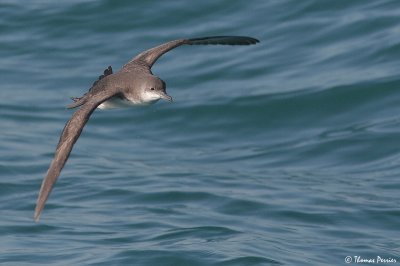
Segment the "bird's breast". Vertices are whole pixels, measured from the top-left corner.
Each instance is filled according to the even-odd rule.
[[[115,96],[100,104],[97,108],[100,109],[107,109],[126,108],[135,106],[139,106],[152,104],[156,102],[157,101],[145,102],[141,101],[137,101],[125,98],[123,97]]]
[[[124,108],[131,107],[135,105],[140,105],[140,103],[138,103],[131,101],[126,98],[123,98],[115,96],[106,101],[102,103],[97,107],[100,109],[107,109]]]

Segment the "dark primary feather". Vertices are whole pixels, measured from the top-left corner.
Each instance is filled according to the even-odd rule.
[[[181,39],[168,42],[155,47],[145,51],[141,53],[135,57],[133,59],[123,66],[123,70],[128,71],[132,71],[141,68],[145,69],[149,71],[158,58],[169,51],[175,48],[184,44],[193,45],[248,45],[255,44],[260,41],[252,37],[240,36],[213,36],[211,37],[206,37],[187,39]]]
[[[214,37],[210,37],[196,38],[188,39],[189,43],[187,44],[196,45],[209,45],[207,44],[216,45],[216,44],[223,45],[248,45],[255,44],[259,42],[260,41],[256,39],[251,37],[241,36],[212,36]]]

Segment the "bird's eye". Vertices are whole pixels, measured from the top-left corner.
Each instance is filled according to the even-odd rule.
[[[153,86],[151,89],[150,87],[150,90],[154,90]]]

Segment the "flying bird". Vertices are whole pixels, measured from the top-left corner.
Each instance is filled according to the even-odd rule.
[[[81,97],[71,98],[74,102],[66,107],[70,109],[79,107],[66,124],[61,134],[54,156],[40,189],[34,215],[34,220],[38,221],[42,211],[53,187],[70,154],[73,147],[80,135],[83,128],[96,108],[103,109],[153,104],[161,99],[168,101],[172,101],[172,97],[166,93],[166,83],[152,73],[151,68],[159,57],[171,50],[182,45],[249,45],[258,43],[260,41],[252,37],[236,36],[214,36],[208,37],[175,40],[165,43],[145,51],[136,56],[114,74],[110,65],[104,72],[93,84],[89,91]]]

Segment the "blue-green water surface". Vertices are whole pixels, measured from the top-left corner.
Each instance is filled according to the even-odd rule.
[[[354,1],[285,0],[223,1],[18,1],[4,0],[0,5],[0,265],[344,265],[367,264],[359,260],[375,259],[375,264],[393,265],[400,262],[400,2],[396,0]],[[72,96],[81,96],[109,64],[117,70],[137,53],[169,40],[212,35],[247,35],[260,39],[260,44],[243,47],[209,46],[182,46],[163,56],[152,70],[167,83],[167,91],[174,99],[173,103],[161,102],[148,107],[94,112],[75,148],[52,193],[39,223],[33,222],[33,212],[39,188],[51,160],[63,126],[74,111],[65,109]],[[393,261],[384,263],[379,258]]]

